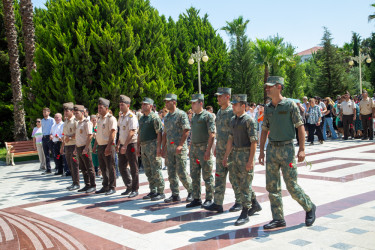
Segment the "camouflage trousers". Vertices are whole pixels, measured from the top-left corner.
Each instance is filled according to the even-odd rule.
[[[312,207],[312,203],[309,197],[304,192],[301,187],[297,183],[297,168],[295,154],[295,150],[293,142],[285,145],[270,142],[267,147],[266,162],[266,188],[269,193],[269,197],[273,219],[277,220],[284,219],[283,208],[280,179],[280,168],[283,174],[283,178],[287,188],[293,199],[297,201],[302,206],[305,211],[310,211]],[[291,162],[293,167],[289,167]]]
[[[161,166],[162,166],[160,157],[157,157],[157,140],[154,140],[141,143],[141,157],[144,168],[145,173],[148,179],[149,184],[150,192],[155,193],[164,193],[165,184],[164,181],[161,170]]]
[[[250,154],[250,146],[245,148],[233,148],[232,152],[233,162],[231,166],[233,173],[234,174],[240,195],[240,201],[244,208],[251,209],[251,200],[255,198],[255,194],[252,189],[252,182],[254,175],[254,169],[249,171],[246,170],[246,165],[248,161]]]
[[[206,191],[206,200],[212,200],[214,193],[214,179],[212,174],[213,166],[212,155],[210,155],[210,159],[207,161],[204,160],[204,155],[206,151],[207,147],[207,143],[192,144],[192,142],[190,150],[190,172],[192,180],[193,196],[194,199],[201,199],[201,173],[202,171],[202,176],[205,183]]]
[[[241,203],[240,192],[238,184],[236,182],[236,178],[233,172],[234,168],[232,166],[232,154],[230,154],[228,162],[226,167],[223,166],[222,161],[225,153],[225,149],[223,150],[218,150],[218,147],[216,150],[216,165],[215,182],[215,186],[214,203],[218,205],[223,205],[224,196],[226,188],[226,178],[229,171],[229,180],[231,184],[234,191],[235,197],[235,202],[237,203]]]
[[[179,195],[179,178],[183,185],[187,190],[189,194],[192,192],[192,182],[190,177],[187,173],[186,169],[187,159],[187,149],[188,148],[184,147],[180,154],[176,154],[176,150],[177,146],[176,144],[171,144],[167,146],[167,151],[168,173],[168,177],[170,184],[170,188],[172,192],[172,195]]]

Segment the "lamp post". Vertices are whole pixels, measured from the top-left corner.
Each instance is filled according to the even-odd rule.
[[[366,63],[371,63],[371,59],[369,55],[365,55],[360,52],[358,56],[352,57],[351,58],[350,62],[349,60],[349,65],[352,66],[354,65],[354,61],[358,63],[359,65],[359,71],[360,89],[360,94],[362,94],[362,78],[361,65],[363,61],[366,61]]]
[[[196,52],[191,54],[190,58],[189,58],[188,62],[190,65],[194,64],[195,61],[197,61],[198,65],[198,78],[199,94],[201,94],[201,86],[200,69],[200,61],[207,62],[209,58],[208,57],[206,53],[206,51],[201,51],[199,45]]]

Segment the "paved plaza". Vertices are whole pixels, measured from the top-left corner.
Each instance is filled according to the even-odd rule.
[[[307,160],[313,164],[311,169],[300,163],[298,169],[299,177],[298,182],[317,206],[317,218],[313,226],[308,228],[304,224],[305,212],[291,197],[282,182],[285,219],[287,224],[286,228],[269,232],[261,227],[272,219],[268,196],[265,186],[265,167],[256,163],[253,188],[263,209],[250,218],[249,223],[239,227],[233,225],[241,212],[231,213],[227,211],[234,203],[234,193],[228,180],[224,204],[225,213],[219,214],[206,211],[199,207],[191,209],[185,209],[187,192],[180,184],[182,202],[170,204],[141,199],[149,190],[145,173],[140,173],[140,188],[138,197],[131,199],[119,195],[125,189],[120,176],[117,180],[117,193],[110,196],[91,194],[90,195],[67,191],[65,187],[71,184],[71,178],[50,175],[42,176],[37,162],[18,164],[14,166],[0,166],[0,249],[177,249],[215,249],[219,248],[234,249],[375,249],[375,145],[369,141],[338,141],[327,141],[324,145],[306,146]],[[169,197],[170,193],[167,171],[163,169],[163,174],[166,181],[166,196]],[[97,177],[97,188],[101,188],[101,180]]]

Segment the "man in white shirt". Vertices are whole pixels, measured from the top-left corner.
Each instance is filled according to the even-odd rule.
[[[64,156],[60,155],[60,150],[62,142],[62,136],[64,123],[62,120],[62,114],[60,113],[56,113],[54,117],[55,121],[55,122],[54,126],[53,124],[50,131],[50,140],[52,140],[53,144],[53,154],[55,165],[55,175],[62,175],[63,173],[63,157]]]
[[[348,140],[349,134],[350,133],[352,138],[354,138],[354,130],[350,128],[353,127],[353,124],[356,119],[356,108],[355,103],[354,101],[350,99],[350,93],[346,92],[345,96],[344,94],[345,100],[341,103],[340,114],[340,118],[343,123],[344,133],[344,140]]]
[[[360,110],[360,118],[362,122],[364,133],[362,140],[367,140],[368,138],[373,141],[373,118],[375,114],[375,106],[374,102],[370,97],[369,99],[368,94],[366,90],[364,90],[363,93],[363,97],[359,104]]]
[[[117,144],[116,151],[120,154],[118,155],[119,159],[119,169],[125,185],[127,189],[122,195],[130,195],[127,197],[132,198],[138,196],[139,182],[139,176],[138,161],[136,151],[136,146],[138,134],[137,135],[138,125],[138,120],[135,114],[129,109],[131,101],[129,97],[124,95],[120,95],[120,99],[119,104],[120,110],[123,114],[119,119],[118,123],[119,127],[119,139]],[[129,164],[131,175],[127,169]]]

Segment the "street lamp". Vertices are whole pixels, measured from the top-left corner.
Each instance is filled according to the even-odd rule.
[[[188,62],[190,65],[194,64],[195,60],[197,61],[198,65],[198,80],[199,90],[199,94],[201,94],[201,86],[200,69],[200,61],[207,62],[209,58],[208,57],[206,53],[206,51],[201,51],[199,45],[196,52],[191,54],[190,58],[189,58]]]
[[[349,65],[352,66],[354,65],[354,61],[358,63],[359,65],[359,70],[360,88],[360,94],[362,94],[362,78],[361,65],[363,61],[366,61],[366,63],[371,63],[371,59],[369,55],[365,55],[360,52],[358,56],[352,57],[351,58],[350,62],[349,60]]]

